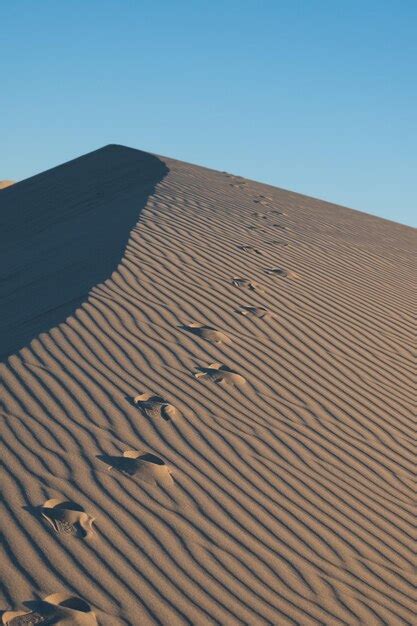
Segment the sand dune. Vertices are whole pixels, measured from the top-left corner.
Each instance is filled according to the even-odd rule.
[[[5,189],[0,195],[3,237],[2,282],[4,308],[1,370],[2,384],[4,578],[2,584],[4,624],[45,623],[123,625],[244,624],[257,625],[407,625],[414,621],[415,407],[415,230],[361,213],[231,175],[117,146],[108,147]]]

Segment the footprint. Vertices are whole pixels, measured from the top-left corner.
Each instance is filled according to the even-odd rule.
[[[299,275],[294,272],[286,270],[282,268],[277,267],[273,267],[271,268],[267,268],[264,270],[266,274],[274,275],[282,277],[286,277],[294,279],[296,279],[300,278]]]
[[[259,255],[263,255],[262,251],[261,251],[253,246],[249,245],[240,245],[236,247],[243,252],[253,252]]]
[[[107,465],[107,469],[110,470],[114,469],[128,476],[134,476],[137,470],[137,464],[134,458],[130,457],[130,451],[123,452],[123,456],[119,456],[103,454],[97,455],[98,459]]]
[[[237,314],[238,313],[249,318],[256,318],[263,319],[271,317],[271,313],[266,307],[243,306],[236,310]]]
[[[232,370],[227,366],[218,363],[214,363],[205,368],[198,368],[198,371],[193,375],[197,378],[206,378],[217,384],[222,384],[238,386],[246,383],[245,378]]]
[[[179,417],[179,413],[176,408],[161,397],[150,393],[143,393],[135,396],[132,400],[133,404],[137,406],[146,417],[150,419],[154,419],[163,418],[166,422]]]
[[[254,282],[248,279],[244,278],[233,278],[232,280],[232,284],[237,287],[244,289],[247,289],[253,291],[262,291],[258,285]]]
[[[44,602],[54,607],[54,611],[58,618],[57,623],[70,624],[76,626],[94,626],[98,624],[95,613],[87,602],[80,598],[66,593],[54,593],[56,594],[51,594],[44,598]]]
[[[246,228],[251,231],[256,231],[260,233],[268,233],[268,228],[266,228],[256,225],[248,225]]]
[[[158,484],[166,486],[172,486],[174,483],[171,470],[161,458],[151,453],[142,454],[136,451],[128,450],[123,453],[124,458],[134,464],[134,471],[132,475],[136,475],[139,479],[152,484]]]
[[[5,611],[2,616],[2,624],[9,626],[30,626],[40,624],[50,624],[50,616],[43,616],[37,611]]]
[[[187,325],[180,327],[184,330],[200,337],[204,339],[213,343],[217,343],[228,342],[229,338],[223,333],[209,326],[206,326],[196,322],[194,322]]]
[[[117,456],[99,455],[100,460],[107,462],[109,470],[116,469],[124,474],[138,479],[151,484],[156,484],[168,487],[174,486],[174,482],[171,470],[161,458],[151,453],[144,454],[134,450],[128,450],[123,452],[123,456],[119,457]]]
[[[2,623],[8,626],[30,626],[38,624],[50,625],[55,624],[62,624],[74,626],[97,626],[98,622],[95,614],[88,603],[82,599],[64,592],[58,592],[60,593],[50,594],[40,601],[39,600],[27,602],[28,606],[32,605],[34,610],[28,611],[6,611],[2,616]]]
[[[254,203],[257,203],[263,205],[268,205],[268,203],[273,201],[273,199],[271,197],[260,194],[258,194],[253,198]]]
[[[41,509],[41,515],[52,527],[57,534],[63,534],[72,535],[79,538],[86,538],[93,534],[92,525],[95,519],[86,513],[82,507],[75,503],[63,500],[55,499],[50,499],[44,503]]]

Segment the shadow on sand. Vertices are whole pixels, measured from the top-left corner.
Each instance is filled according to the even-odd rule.
[[[39,334],[63,322],[85,301],[91,288],[109,278],[122,259],[130,232],[137,222],[149,196],[153,194],[155,187],[169,171],[166,165],[157,157],[141,151],[116,145],[110,145],[16,184],[0,191],[0,298],[2,305],[0,328],[0,359],[4,359],[26,345]]]

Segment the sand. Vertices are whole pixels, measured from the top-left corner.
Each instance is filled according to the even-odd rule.
[[[8,180],[0,180],[0,190],[4,189],[14,184],[14,181]]]
[[[2,291],[4,305],[2,351],[3,527],[4,534],[2,604],[4,624],[44,623],[50,613],[64,624],[147,625],[404,625],[413,623],[415,472],[415,260],[416,234],[413,229],[335,205],[227,174],[118,146],[109,146],[1,191],[0,200],[3,228]]]

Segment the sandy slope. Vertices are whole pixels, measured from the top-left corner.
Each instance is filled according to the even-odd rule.
[[[23,609],[25,602],[62,590],[84,598],[104,625],[252,624],[400,625],[413,623],[412,601],[415,441],[412,417],[415,398],[415,262],[412,255],[417,239],[412,229],[310,198],[221,173],[163,158],[158,176],[147,182],[147,170],[125,168],[134,151],[111,145],[91,156],[95,164],[91,193],[86,188],[88,159],[73,161],[67,173],[84,183],[65,185],[65,174],[53,170],[31,180],[39,221],[52,196],[58,208],[55,222],[65,220],[74,237],[82,222],[67,206],[92,207],[99,232],[101,207],[111,193],[113,210],[123,212],[132,204],[140,221],[125,233],[125,255],[115,271],[83,297],[88,281],[72,301],[77,308],[67,320],[58,303],[77,272],[94,280],[94,268],[101,263],[96,230],[88,231],[92,244],[81,269],[68,262],[58,239],[40,263],[39,241],[30,229],[14,240],[25,258],[14,274],[2,275],[8,286],[15,275],[16,315],[32,282],[42,285],[46,266],[60,267],[54,279],[60,285],[54,305],[54,327],[36,337],[45,308],[35,313],[36,287],[27,301],[26,316],[8,319],[8,335],[22,337],[22,323],[33,341],[1,365],[4,384],[4,408],[1,415],[4,438],[4,568],[2,609]],[[30,182],[2,191],[6,195],[30,214]],[[51,499],[71,501],[77,510],[68,511],[39,508]],[[56,225],[50,215],[42,221],[42,242],[51,241]]]

